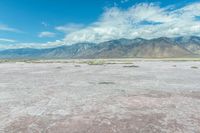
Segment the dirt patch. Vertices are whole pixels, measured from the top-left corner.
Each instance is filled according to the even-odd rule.
[[[110,85],[115,84],[115,82],[105,81],[97,83],[99,84],[106,85]]]
[[[139,68],[139,66],[135,65],[129,65],[125,66],[122,67],[126,68]]]
[[[191,66],[192,69],[198,69],[198,67],[196,66]]]

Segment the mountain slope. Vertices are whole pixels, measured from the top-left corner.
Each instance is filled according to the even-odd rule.
[[[92,43],[80,43],[68,46],[62,46],[53,48],[43,49],[32,49],[28,48],[20,49],[12,49],[8,50],[0,51],[0,58],[8,59],[29,58],[45,58],[49,59],[54,58],[123,58],[140,57],[151,58],[174,57],[200,57],[200,37],[190,36],[192,37],[186,37],[168,38],[164,37],[148,40],[140,38],[132,39],[121,39],[104,42],[98,44]]]

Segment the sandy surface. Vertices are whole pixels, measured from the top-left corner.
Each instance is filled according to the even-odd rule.
[[[114,64],[96,65],[65,63],[0,63],[0,132],[17,133],[109,133],[200,133],[200,62],[186,61],[172,61],[135,61],[134,64],[139,67],[128,67],[132,64]]]

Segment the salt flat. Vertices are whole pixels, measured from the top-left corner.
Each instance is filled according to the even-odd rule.
[[[52,62],[31,62],[27,63],[23,62],[6,62],[0,64],[0,132],[17,133],[19,132],[24,133],[196,133],[200,132],[200,61],[150,61],[146,60],[130,61],[132,64],[120,62],[111,63],[107,63],[99,65],[88,65],[87,63],[77,62],[60,63]]]

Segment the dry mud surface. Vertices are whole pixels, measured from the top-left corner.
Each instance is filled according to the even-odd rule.
[[[0,132],[4,133],[200,133],[200,62],[188,61],[137,61],[132,63],[138,67],[131,67],[131,64],[115,64],[93,65],[73,63],[1,63],[0,66]]]

